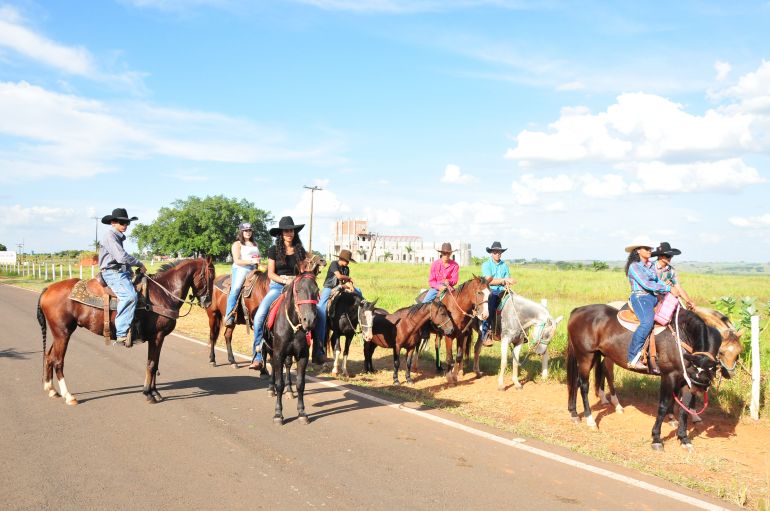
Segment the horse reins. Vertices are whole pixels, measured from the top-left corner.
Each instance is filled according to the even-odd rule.
[[[178,312],[175,319],[185,317],[190,314],[192,307],[194,304],[194,298],[190,299],[189,301],[179,298],[159,282],[149,275],[145,274],[146,279],[157,286],[170,297],[178,302],[180,309],[186,302],[190,306],[188,310],[185,314],[179,314]],[[206,283],[206,292],[203,296],[210,294],[208,280],[209,272],[209,267],[207,263],[204,269],[204,279]],[[147,307],[156,312],[152,309],[153,305],[148,303]],[[201,296],[196,296],[200,304],[201,300]]]
[[[318,304],[318,299],[299,300],[299,298],[296,285],[303,279],[315,279],[315,275],[309,272],[305,272],[297,276],[292,283],[292,293],[294,309],[297,316],[299,319],[299,305],[306,304],[311,304],[315,305]],[[295,325],[291,320],[288,311],[288,307],[284,306],[284,311],[287,320],[294,333],[295,333],[302,328],[301,320]],[[312,333],[308,332],[306,333],[309,335]]]
[[[474,302],[473,314],[466,313],[464,309],[460,306],[454,294],[454,290],[447,290],[447,294],[451,297],[454,304],[461,313],[465,316],[469,318],[473,318],[478,316],[480,308],[484,303],[488,303],[488,300],[483,301],[479,302]]]

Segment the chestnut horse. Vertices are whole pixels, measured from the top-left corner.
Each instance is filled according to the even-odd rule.
[[[447,307],[456,329],[453,335],[445,336],[446,350],[446,378],[449,383],[457,382],[463,366],[463,356],[467,352],[466,345],[470,338],[471,323],[474,318],[484,322],[488,316],[488,302],[490,290],[487,280],[483,277],[474,276],[453,290],[445,292],[440,301]],[[440,371],[439,352],[439,340],[437,337],[435,346],[436,354],[436,368]],[[457,338],[457,359],[453,360],[452,349],[452,340]],[[434,330],[435,334],[442,335],[442,333]]]
[[[667,329],[656,336],[658,361],[661,383],[657,417],[652,430],[652,449],[662,451],[661,426],[674,396],[687,407],[691,407],[696,394],[707,392],[719,367],[717,359],[722,338],[717,330],[709,326],[697,315],[687,310],[679,310],[672,324],[672,331]],[[591,368],[596,365],[603,366],[602,357],[627,368],[627,352],[633,335],[617,321],[617,309],[602,303],[575,308],[571,313],[568,324],[567,377],[568,383],[568,408],[573,422],[580,422],[576,406],[577,390],[580,389],[584,408],[584,416],[589,427],[596,428],[596,423],[592,415],[588,398],[589,379]],[[679,425],[677,436],[685,449],[692,450],[692,444],[687,434],[687,414],[683,408],[679,415]],[[678,337],[689,349],[680,348],[677,342]]]
[[[236,306],[235,314],[235,324],[231,326],[225,326],[223,335],[226,343],[228,362],[235,369],[237,365],[232,350],[232,337],[235,325],[247,323],[253,317],[263,298],[267,294],[269,283],[266,272],[256,271],[256,281],[252,290],[250,296],[241,298]],[[226,311],[228,294],[223,292],[215,284],[211,304],[206,310],[209,322],[210,333],[209,337],[210,357],[209,361],[212,366],[216,366],[215,353],[216,342],[219,334]],[[221,286],[224,282],[231,282],[231,275],[222,275],[217,277],[215,283]],[[245,312],[241,307],[245,307]]]
[[[155,310],[136,310],[136,316],[141,322],[143,337],[147,340],[148,350],[146,373],[143,393],[149,403],[161,402],[162,397],[157,390],[156,379],[160,355],[164,339],[175,327],[180,308],[191,290],[203,308],[209,304],[215,271],[210,257],[205,259],[188,259],[164,265],[155,275],[149,277],[147,283],[150,302]],[[103,309],[86,305],[69,299],[70,293],[79,279],[68,279],[53,284],[42,291],[37,304],[37,318],[42,330],[44,365],[43,384],[49,397],[63,396],[67,404],[74,405],[78,402],[70,392],[65,382],[63,368],[66,352],[71,335],[80,326],[96,334],[103,335]],[[50,348],[46,352],[47,324],[50,328],[54,340]],[[52,376],[55,368],[60,393],[53,388]],[[114,335],[114,319],[116,312],[111,312],[110,329]]]
[[[300,263],[301,273],[295,277],[293,281],[285,286],[283,292],[283,301],[275,306],[278,308],[272,328],[266,331],[266,340],[262,344],[263,348],[271,357],[272,370],[269,391],[275,392],[276,402],[273,420],[276,424],[284,424],[282,397],[285,386],[283,368],[292,356],[297,362],[297,379],[296,383],[298,420],[302,424],[308,424],[309,420],[305,412],[304,399],[305,376],[309,355],[309,348],[312,341],[312,332],[317,320],[317,305],[319,298],[319,289],[315,279],[317,274],[314,270],[306,271],[307,261]]]
[[[428,323],[443,335],[450,336],[455,333],[455,328],[448,310],[438,299],[430,302],[417,304],[400,309],[386,316],[379,314],[374,314],[371,341],[365,341],[364,353],[366,370],[373,370],[372,357],[375,347],[392,348],[394,369],[393,378],[393,385],[399,385],[398,373],[400,365],[400,353],[402,348],[407,349],[406,372],[406,382],[412,385],[411,368],[412,358],[420,342],[420,336],[423,326]]]

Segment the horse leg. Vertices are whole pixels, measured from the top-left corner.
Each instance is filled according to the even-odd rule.
[[[690,439],[687,434],[687,422],[689,413],[682,407],[680,407],[679,414],[679,423],[677,431],[677,437],[679,438],[681,446],[689,452],[694,452],[694,447]],[[691,409],[695,401],[695,395],[691,392],[689,388],[685,387],[682,391],[680,399],[681,401],[686,407]]]
[[[397,344],[393,349],[393,364],[394,368],[393,377],[393,385],[399,385],[400,383],[398,378],[398,374],[400,363],[400,348]]]
[[[602,362],[604,369],[604,373],[610,398],[610,402],[614,407],[616,413],[622,414],[624,410],[618,399],[614,382],[614,363],[610,358],[605,358]]]
[[[436,368],[436,374],[440,374],[443,370],[440,360],[440,340],[438,335],[436,334],[434,337],[435,364]]]
[[[158,332],[155,339],[156,345],[153,355],[152,377],[151,378],[150,394],[154,402],[154,403],[158,403],[164,399],[157,389],[157,376],[159,372],[159,360],[162,347],[164,340],[165,334]]]
[[[520,354],[522,347],[522,343],[517,344],[513,347],[512,364],[512,382],[516,390],[521,390],[523,387],[518,378],[518,374],[520,365]]]
[[[293,356],[288,356],[284,364],[286,375],[286,386],[287,394],[290,399],[294,399],[297,398],[297,393],[294,389],[292,385],[291,371],[291,367],[293,362]]]
[[[549,354],[547,348],[542,355],[541,364],[541,380],[547,380],[549,374],[548,370]]]
[[[221,324],[221,318],[218,312],[209,314],[209,327],[210,331],[209,340],[210,354],[210,358],[209,362],[211,366],[216,366],[215,353],[215,348],[217,339],[219,335]]]
[[[282,410],[282,396],[285,384],[284,379],[283,367],[284,365],[283,357],[278,353],[274,352],[274,356],[272,361],[273,369],[273,376],[275,380],[275,395],[276,399],[275,410],[273,421],[276,424],[283,425],[284,421]]]
[[[44,361],[44,376],[43,378],[44,390],[50,398],[57,398],[61,396],[55,389],[53,385],[53,370],[52,353],[54,349],[54,345],[59,342],[55,336],[54,339],[48,351],[44,353],[43,357]]]
[[[276,397],[276,374],[274,360],[275,362],[275,357],[273,354],[269,354],[269,367],[268,372],[269,378],[267,391],[269,397]]]
[[[479,366],[480,354],[482,347],[482,340],[480,334],[476,339],[474,346],[474,355],[473,370],[477,378],[483,377],[483,371],[482,373]]]
[[[65,382],[63,369],[64,361],[69,340],[74,328],[71,329],[66,326],[61,326],[55,327],[51,324],[51,329],[54,340],[48,356],[48,362],[50,365],[50,370],[55,371],[60,394],[64,399],[66,404],[71,405],[76,405],[79,403],[70,392]],[[48,391],[50,397],[58,397],[49,379],[47,387],[44,382],[44,389]]]
[[[456,375],[454,372],[454,365],[455,363],[453,349],[453,339],[449,337],[444,337],[446,354],[445,357],[445,374],[448,382],[452,383],[457,381]],[[459,339],[458,344],[459,346]]]
[[[345,347],[343,355],[342,370],[345,378],[349,378],[349,372],[348,374],[347,364],[349,353],[349,349],[353,338],[353,334],[346,334],[345,337],[346,338],[345,343]]]
[[[308,362],[308,357],[306,356],[297,359],[297,386],[298,396],[297,401],[298,423],[308,425],[310,421],[305,411],[304,396],[304,392],[306,380],[305,375]]]
[[[374,342],[365,342],[364,347],[364,372],[371,373],[375,372],[373,367],[372,358],[375,347]]]
[[[673,389],[674,385],[673,376],[671,374],[661,378],[660,392],[660,396],[657,416],[652,431],[652,442],[651,446],[653,450],[662,451],[664,447],[660,436],[662,423],[671,403]]]
[[[235,326],[233,325],[229,327],[225,327],[224,336],[226,344],[227,354],[228,358],[228,362],[233,369],[238,367],[232,351],[232,338]]]
[[[509,335],[504,335],[501,339],[501,349],[500,370],[498,376],[498,391],[505,391],[504,379],[504,375],[507,368],[507,361],[508,347],[511,340]]]
[[[338,368],[341,349],[340,348],[340,336],[335,330],[331,338],[331,344],[332,350],[334,354],[334,360],[332,370],[331,372],[332,376],[337,376],[338,372]]]
[[[411,367],[413,358],[416,351],[414,347],[407,349],[406,367],[405,369],[406,383],[411,385],[415,384],[411,376]]]

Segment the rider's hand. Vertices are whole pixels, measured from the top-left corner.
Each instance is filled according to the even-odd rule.
[[[686,300],[686,305],[689,310],[693,310],[696,306],[696,304],[691,300]]]
[[[679,291],[674,287],[673,286],[670,290],[670,293],[674,295],[675,297],[679,297],[680,295]]]
[[[145,265],[144,264],[140,264],[137,271],[142,274],[146,274],[147,273],[147,269]]]

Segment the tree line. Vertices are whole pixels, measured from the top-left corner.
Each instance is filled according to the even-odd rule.
[[[264,255],[272,242],[267,225],[273,222],[273,218],[269,212],[258,208],[251,202],[217,195],[203,198],[192,196],[174,201],[171,206],[161,208],[157,217],[152,223],[145,224],[141,223],[134,227],[130,236],[137,244],[140,252],[162,255],[176,255],[184,257],[192,257],[206,254],[220,259],[226,257],[237,235],[239,224],[243,222],[252,223],[253,238]]]

